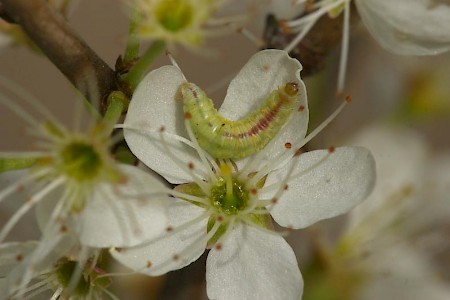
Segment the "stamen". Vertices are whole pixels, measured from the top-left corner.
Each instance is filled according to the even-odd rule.
[[[284,165],[293,158],[295,153],[302,147],[306,144],[324,129],[328,124],[332,122],[348,103],[347,101],[344,101],[332,114],[317,127],[309,134],[304,138],[298,141],[294,141],[293,145],[296,146],[291,149],[283,153],[282,153],[262,167],[252,179],[254,183],[258,181],[272,170],[277,169]]]
[[[345,4],[344,13],[343,28],[342,39],[339,68],[338,79],[338,86],[337,91],[338,95],[343,92],[345,84],[346,75],[347,67],[348,54],[349,44],[349,34],[350,12],[350,1],[346,1]]]
[[[104,293],[108,295],[112,300],[120,300],[119,298],[107,289],[99,285],[100,286],[95,286],[98,288]]]
[[[49,284],[51,281],[50,280],[46,278],[46,279],[39,281],[21,290],[14,291],[12,292],[12,296],[13,298],[17,298],[24,295],[29,292],[42,287],[42,286],[49,285]],[[47,289],[50,289],[50,287],[47,287]],[[28,295],[26,296],[29,298],[30,298]]]
[[[326,161],[331,154],[328,150],[327,156],[326,154],[322,159],[321,159],[308,168],[297,173],[296,173],[288,178],[290,179],[285,182],[287,182],[293,179],[297,179],[308,174],[308,173],[316,168],[321,164]],[[280,187],[280,183],[276,182],[275,183],[265,186],[261,189],[263,191],[262,192],[266,193],[271,191],[275,189],[279,189]],[[282,188],[285,190],[287,189]]]
[[[61,287],[59,287],[54,293],[50,299],[51,300],[57,300],[62,293],[63,292],[63,288]]]
[[[179,70],[182,75],[183,79],[187,82],[187,80],[185,76],[181,70],[181,69],[176,61],[169,51],[166,50],[166,55],[169,59],[172,65],[176,67],[178,70],[179,68]]]
[[[211,180],[213,181],[217,180],[217,178],[215,174],[211,168],[209,162],[206,157],[205,153],[200,146],[195,136],[192,131],[192,129],[188,120],[185,120],[185,127],[189,137],[193,144],[195,149],[197,152],[201,160],[208,171]],[[217,171],[219,170],[214,170]]]
[[[328,5],[323,6],[316,11],[307,15],[296,20],[288,21],[286,23],[291,29],[302,28],[299,33],[284,50],[290,52],[297,46],[310,30],[315,23],[324,15],[331,10],[340,5],[346,0],[341,1],[335,1]]]
[[[235,31],[241,34],[251,42],[257,46],[259,48],[260,48],[264,47],[265,43],[264,41],[249,30],[243,27],[238,27],[234,26]]]
[[[40,124],[36,119],[29,114],[19,106],[15,104],[12,100],[8,98],[3,95],[0,95],[0,104],[2,104],[9,108],[11,110],[17,115],[22,118],[22,120],[26,122],[31,126],[34,128],[39,128]]]
[[[221,225],[221,223],[216,222],[211,229],[206,235],[202,235],[191,244],[184,249],[179,253],[175,253],[172,257],[172,259],[161,263],[159,265],[152,267],[152,270],[157,270],[162,268],[175,261],[175,262],[182,261],[185,256],[195,250],[199,248],[197,246],[205,244],[214,236]],[[145,268],[141,269],[145,271]]]
[[[133,130],[134,130],[143,135],[153,139],[157,139],[156,138],[153,134],[157,132],[153,131],[149,131],[148,129],[144,128],[137,127],[124,124],[117,124],[113,127],[118,128],[126,129]],[[165,135],[188,146],[197,151],[197,149],[192,141],[189,140],[180,136],[166,132],[164,132],[164,136]],[[209,170],[212,166],[214,172],[218,172],[219,168],[217,164],[213,158],[207,153],[203,151],[202,150],[202,154],[206,159],[210,165],[209,164],[208,167],[204,167]]]
[[[42,116],[50,120],[54,123],[58,125],[59,127],[63,127],[56,117],[54,117],[52,113],[43,105],[41,103],[38,99],[14,82],[5,77],[0,76],[0,85],[3,85],[4,88],[8,90],[12,93],[21,98],[26,102],[33,107],[42,114]],[[8,98],[7,101],[12,102],[11,105],[15,102]],[[21,111],[25,113],[24,109]],[[18,105],[17,108],[21,109]],[[38,122],[34,121],[36,123],[40,123]],[[34,118],[30,119],[34,120]]]
[[[24,289],[31,280],[32,280],[34,272],[34,266],[39,260],[44,259],[41,254],[48,254],[48,251],[43,251],[46,249],[54,249],[57,243],[61,241],[63,235],[57,234],[57,224],[52,224],[56,226],[54,226],[48,231],[43,232],[44,237],[42,240],[46,240],[45,244],[44,242],[39,243],[37,247],[29,258],[26,263],[26,267],[24,272],[20,283],[18,287],[18,291]],[[44,238],[49,235],[52,238]]]
[[[0,203],[10,195],[15,192],[22,186],[29,182],[34,180],[39,177],[47,175],[50,171],[46,169],[36,173],[24,176],[21,178],[16,182],[6,187],[2,190],[0,192]]]
[[[145,242],[139,245],[142,246],[148,246],[157,242],[161,240],[169,237],[181,231],[185,230],[189,227],[207,218],[211,215],[212,211],[206,210],[205,212],[199,215],[199,216],[176,227],[175,228],[169,225],[167,228],[170,228],[170,232],[166,230],[166,233],[156,238],[146,242]]]
[[[10,231],[20,219],[23,215],[27,213],[33,206],[39,202],[48,194],[64,183],[65,179],[62,177],[57,178],[57,179],[50,183],[43,189],[37,193],[27,202],[22,205],[13,215],[4,226],[0,233],[0,243],[4,240]]]
[[[164,134],[160,132],[160,136],[162,144],[165,150],[167,155],[171,158],[173,162],[177,164],[180,168],[181,169],[191,176],[193,180],[202,190],[206,195],[208,195],[210,190],[208,183],[204,182],[200,176],[198,175],[192,170],[187,167],[184,162],[179,159],[169,148],[164,138]]]
[[[292,51],[301,41],[307,34],[316,22],[319,19],[314,19],[311,23],[307,24],[300,32],[284,49],[284,51],[288,52],[288,53]]]

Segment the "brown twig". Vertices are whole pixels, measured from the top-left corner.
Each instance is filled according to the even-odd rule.
[[[91,101],[97,97],[101,98],[101,104],[105,101],[110,92],[118,89],[114,70],[109,67],[71,28],[62,15],[61,15],[50,5],[44,0],[0,0],[0,5],[5,14],[11,17],[28,35],[41,50],[84,96]]]

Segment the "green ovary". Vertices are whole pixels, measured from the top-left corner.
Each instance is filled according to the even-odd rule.
[[[177,32],[186,27],[191,23],[193,14],[192,8],[189,2],[184,0],[163,0],[157,7],[155,12],[155,16],[158,22],[167,30],[173,32]]]
[[[84,142],[73,142],[69,144],[62,150],[61,155],[63,165],[63,169],[66,174],[75,179],[79,181],[92,179],[97,176],[101,168],[102,160],[99,154],[93,146]]]
[[[237,180],[231,177],[225,179],[221,177],[217,182],[215,186],[211,188],[211,194],[210,199],[213,206],[217,208],[223,213],[227,215],[232,215],[237,214],[237,212],[246,208],[248,203],[249,197],[249,193],[245,187],[245,185]]]

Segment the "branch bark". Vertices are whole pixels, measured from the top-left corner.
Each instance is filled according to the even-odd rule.
[[[100,99],[100,104],[104,102],[110,92],[118,89],[115,72],[73,31],[62,15],[58,13],[55,9],[44,0],[0,0],[0,5],[7,15],[11,17],[28,35],[33,41],[53,63],[86,98],[91,101]]]

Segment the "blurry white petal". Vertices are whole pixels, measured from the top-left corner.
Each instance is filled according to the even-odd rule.
[[[238,224],[223,242],[221,250],[212,249],[207,259],[206,274],[208,298],[216,300],[266,299],[293,300],[301,299],[303,288],[303,282],[293,250],[282,237],[242,224]]]
[[[206,234],[208,218],[207,216],[188,226],[183,225],[190,221],[194,220],[206,212],[204,209],[183,200],[174,200],[168,208],[169,227],[175,232],[173,233],[168,232],[151,242],[138,246],[119,250],[113,249],[110,251],[113,257],[121,263],[135,271],[154,276],[162,275],[170,271],[179,269],[188,265],[197,259],[204,252],[207,242],[205,238]],[[186,227],[180,231],[176,232],[179,226]]]
[[[450,299],[450,287],[444,282],[439,280],[431,266],[430,261],[425,260],[422,254],[403,244],[390,243],[385,248],[377,250],[383,252],[373,254],[368,257],[365,266],[371,269],[371,275],[361,288],[357,299],[366,300],[392,299],[405,300],[445,300]]]
[[[375,182],[375,163],[373,157],[367,149],[358,147],[336,148],[333,153],[323,150],[314,151],[303,154],[298,157],[299,161],[294,170],[293,174],[305,174],[288,182],[288,187],[271,211],[272,216],[280,225],[297,229],[306,227],[318,221],[336,216],[347,212],[366,198],[372,190]],[[267,179],[267,185],[280,181],[290,169],[287,167],[281,170],[270,173]],[[266,193],[261,196],[271,199],[274,195]]]
[[[439,4],[437,0],[435,5],[432,0],[355,0],[360,15],[363,21],[372,35],[383,47],[392,52],[397,54],[416,55],[432,55],[441,53],[450,49],[450,11],[450,6],[445,3]]]
[[[424,140],[416,133],[405,129],[395,128],[378,125],[369,127],[360,131],[357,136],[353,137],[349,142],[350,145],[361,146],[368,148],[372,153],[376,162],[376,170],[377,178],[375,187],[373,192],[366,201],[352,211],[349,223],[350,228],[357,228],[372,215],[384,207],[383,220],[370,225],[370,235],[376,234],[393,219],[397,218],[402,208],[406,206],[413,206],[418,203],[413,199],[420,195],[425,167],[428,161],[427,148]],[[371,238],[367,235],[367,239]]]
[[[86,206],[77,221],[81,225],[79,234],[81,244],[93,247],[117,247],[132,246],[162,234],[167,226],[167,218],[165,212],[167,203],[170,199],[163,194],[155,195],[154,193],[161,191],[165,188],[159,179],[135,167],[121,164],[120,170],[127,176],[127,182],[114,186],[108,183],[101,183],[94,189],[92,198],[88,199]]]

